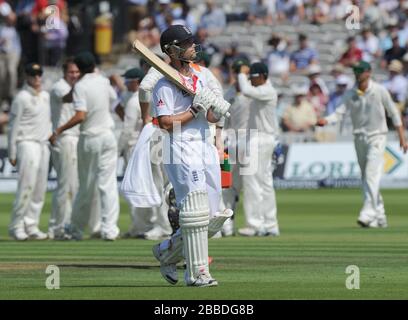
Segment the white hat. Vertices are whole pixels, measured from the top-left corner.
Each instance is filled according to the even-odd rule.
[[[408,62],[408,53],[406,53],[403,57],[402,59],[404,62]]]
[[[293,94],[293,95],[297,96],[302,95],[307,95],[309,91],[309,88],[306,86],[294,86],[294,88],[293,86],[291,90]]]
[[[403,67],[402,63],[398,60],[394,59],[395,60],[392,60],[388,67],[388,70],[391,71],[399,73],[402,72],[403,68]]]
[[[350,82],[350,78],[348,76],[344,75],[339,75],[341,76],[337,77],[336,81],[336,85],[348,85]]]
[[[170,4],[171,2],[171,0],[159,0],[159,3],[162,4]]]
[[[313,64],[309,66],[308,71],[308,75],[310,75],[317,74],[321,72],[321,68],[320,66],[316,64]]]

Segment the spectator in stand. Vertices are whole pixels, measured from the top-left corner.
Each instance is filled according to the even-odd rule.
[[[320,25],[326,23],[330,21],[330,6],[331,0],[312,0],[311,3],[312,12],[311,21],[314,24]]]
[[[402,60],[404,68],[403,69],[403,74],[407,79],[408,81],[408,53],[406,53],[403,58]]]
[[[380,45],[382,51],[385,52],[389,49],[394,46],[393,41],[394,43],[394,37],[398,37],[398,45],[401,47],[405,47],[407,44],[407,37],[404,30],[400,30],[398,23],[396,19],[391,19],[389,23],[386,28],[386,34],[385,36],[381,38]]]
[[[190,11],[190,7],[187,3],[186,1],[175,1],[174,6],[173,10],[172,8],[173,24],[174,24],[187,26],[191,31],[194,35],[197,31],[197,27],[198,28],[196,21],[194,17],[191,13]]]
[[[325,116],[329,115],[335,111],[337,107],[341,105],[343,96],[346,91],[351,80],[348,76],[344,75],[340,75],[336,80],[336,89],[330,94],[328,104],[327,104]]]
[[[327,87],[328,85],[329,92],[331,92],[335,91],[337,86],[337,82],[336,82],[339,77],[344,75],[345,73],[345,68],[342,64],[338,63],[336,63],[333,67],[330,73],[330,74],[333,78],[333,80],[327,82]],[[353,85],[353,81],[351,78],[347,77],[349,80],[349,82],[347,86],[349,90]]]
[[[318,64],[318,55],[317,51],[309,46],[307,36],[304,34],[299,34],[299,49],[292,53],[291,57],[290,70],[292,72],[301,71],[306,71],[309,66],[313,64]]]
[[[401,111],[404,109],[407,97],[408,85],[408,80],[402,75],[403,69],[403,64],[398,60],[392,60],[388,67],[389,73],[389,79],[383,83],[386,88],[387,88],[390,93],[393,100]]]
[[[361,34],[361,39],[357,42],[357,47],[362,50],[363,54],[362,56],[362,60],[369,62],[371,62],[380,57],[381,57],[381,52],[378,39],[367,26],[366,28],[364,28]]]
[[[317,83],[313,83],[310,87],[307,98],[313,107],[317,116],[320,117],[324,115],[326,111],[326,105],[328,101],[328,96],[323,93],[321,88]]]
[[[321,72],[321,68],[318,64],[313,64],[309,66],[307,73],[309,81],[309,90],[312,86],[313,85],[317,85],[325,96],[329,96],[329,90],[325,82],[320,76]]]
[[[299,132],[303,132],[308,131],[312,129],[317,120],[315,111],[310,103],[306,98],[308,91],[308,87],[297,87],[293,89],[292,88],[294,96],[294,104],[286,108],[285,112],[283,116],[283,121],[282,126],[285,131]]]
[[[279,76],[282,80],[286,82],[289,76],[290,60],[290,54],[287,49],[287,44],[285,40],[283,40],[281,36],[276,34],[272,34],[272,36],[268,42],[268,43],[272,48],[267,55],[266,59],[269,71],[269,77]]]
[[[195,36],[195,43],[201,46],[201,50],[206,51],[211,57],[215,54],[220,52],[220,50],[217,46],[213,44],[208,41],[208,33],[207,29],[203,28],[198,28],[196,33]]]
[[[272,15],[265,0],[252,0],[249,7],[248,21],[251,23],[258,25],[268,25],[272,24]]]
[[[224,56],[221,63],[220,67],[223,74],[223,78],[226,79],[221,83],[226,82],[227,84],[231,84],[233,80],[232,77],[232,72],[231,67],[234,61],[240,58],[244,59],[245,60],[250,61],[249,57],[246,54],[239,52],[239,48],[238,50],[239,44],[236,42],[231,42],[231,46],[224,51]]]
[[[382,68],[386,68],[391,61],[394,60],[402,60],[402,58],[407,52],[406,48],[405,47],[401,47],[399,43],[399,39],[397,35],[392,36],[392,46],[390,49],[386,50],[382,61],[381,62],[381,66]]]
[[[4,108],[3,111],[8,111],[17,89],[17,70],[21,54],[21,45],[19,36],[15,28],[16,16],[6,1],[0,4],[0,19],[3,21],[0,25],[0,112],[3,107],[3,102],[7,103],[7,107]],[[7,119],[7,115],[3,115],[1,122],[6,121]]]
[[[169,26],[166,20],[166,17],[171,14],[171,5],[172,1],[170,0],[159,0],[157,8],[153,15],[155,24],[159,30],[160,33],[167,29],[168,25]]]
[[[361,22],[363,26],[369,26],[372,31],[376,33],[382,29],[384,28],[385,16],[384,11],[381,10],[378,5],[378,0],[365,0],[363,4],[363,18]]]
[[[127,0],[127,4],[128,20],[130,23],[130,29],[134,30],[138,28],[140,22],[148,13],[148,7],[147,9],[148,0]]]
[[[224,12],[221,8],[216,8],[215,5],[214,0],[206,0],[206,11],[201,18],[200,27],[207,29],[209,36],[214,36],[220,34],[226,26],[226,16]]]
[[[278,21],[283,21],[288,20],[293,23],[297,23],[300,21],[304,20],[305,16],[305,11],[304,4],[303,0],[277,0],[276,3],[276,9]]]
[[[130,45],[137,39],[144,43],[147,47],[152,48],[159,44],[160,37],[160,33],[158,29],[155,25],[154,21],[152,17],[146,17],[140,21],[138,29],[130,31],[128,35],[128,42]]]
[[[347,67],[351,67],[352,66],[356,63],[362,60],[362,56],[363,54],[362,50],[357,47],[356,40],[354,36],[352,36],[347,39],[348,49],[344,52],[339,61],[339,63],[340,63]]]
[[[334,21],[344,20],[348,13],[348,9],[352,4],[350,0],[333,0],[330,7],[330,19]]]

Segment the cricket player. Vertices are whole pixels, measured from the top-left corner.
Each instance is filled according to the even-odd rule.
[[[8,154],[10,163],[18,169],[19,176],[17,193],[13,206],[11,221],[9,228],[9,235],[16,240],[20,241],[30,239],[42,240],[47,239],[47,234],[39,231],[39,219],[43,207],[48,178],[49,159],[50,153],[48,139],[51,133],[50,98],[48,92],[44,91],[41,84],[43,71],[42,67],[36,63],[32,63],[25,66],[25,72],[27,79],[26,83],[22,89],[16,96],[11,106],[8,139]]]
[[[73,92],[73,103],[75,111],[74,116],[63,125],[58,127],[50,138],[51,143],[55,145],[56,138],[66,130],[80,124],[80,134],[78,144],[78,159],[79,189],[74,201],[70,229],[70,234],[73,239],[81,240],[85,227],[89,220],[92,201],[96,187],[98,189],[101,208],[101,239],[112,241],[118,237],[119,231],[117,224],[119,212],[119,202],[116,173],[117,165],[117,145],[114,133],[114,123],[110,113],[110,104],[117,99],[116,93],[110,85],[108,80],[95,71],[95,59],[91,53],[84,52],[77,55],[74,60],[80,71],[81,77],[75,85]]]
[[[352,122],[355,148],[362,177],[362,188],[364,201],[357,222],[362,227],[387,227],[387,222],[383,199],[380,193],[380,181],[383,170],[384,152],[386,145],[386,135],[388,131],[386,120],[386,113],[391,118],[399,137],[400,145],[404,153],[408,151],[408,146],[404,135],[404,131],[400,114],[389,93],[384,86],[372,80],[371,75],[371,65],[365,61],[361,61],[352,67],[357,81],[355,87],[347,91],[343,97],[343,103],[338,107],[334,113],[324,118],[318,119],[317,125],[322,126],[335,123],[341,120],[345,114],[350,114]]]
[[[187,27],[179,25],[172,25],[161,34],[160,42],[161,50],[171,58],[171,65],[177,70],[191,88],[197,92],[194,98],[179,89],[167,79],[163,78],[159,80],[153,91],[153,101],[154,115],[158,120],[159,126],[166,131],[164,146],[165,171],[174,188],[177,204],[180,210],[179,217],[180,228],[171,238],[153,247],[154,256],[161,262],[161,274],[171,284],[177,283],[178,279],[176,264],[182,259],[182,250],[186,261],[185,281],[188,286],[217,286],[217,281],[210,275],[208,263],[208,237],[212,232],[209,227],[210,212],[215,216],[219,216],[218,231],[226,219],[233,214],[228,210],[217,214],[219,208],[221,192],[221,183],[219,159],[216,148],[212,143],[208,122],[216,123],[228,110],[231,104],[216,96],[207,86],[207,79],[200,69],[191,67],[189,63],[195,59],[196,53],[193,35]]]
[[[234,153],[235,157],[235,163],[231,164],[232,178],[232,188],[222,189],[222,194],[221,209],[230,208],[234,211],[239,199],[242,187],[242,177],[240,174],[240,168],[241,166],[239,162],[242,158],[241,154],[243,150],[241,147],[245,144],[246,133],[245,132],[248,126],[250,98],[242,94],[237,79],[236,79],[226,92],[224,97],[231,105],[230,110],[231,116],[225,120],[225,128],[227,132],[233,130],[234,139],[228,139],[228,134],[227,137],[228,149],[231,153],[230,158]],[[241,65],[245,65],[249,66],[251,64],[246,59],[238,58],[232,63],[232,70],[236,76],[239,74]],[[224,224],[222,231],[222,236],[231,236],[234,232],[234,226],[233,219],[229,219]]]
[[[75,126],[70,129],[65,131],[60,135],[51,151],[52,161],[57,174],[57,187],[53,194],[52,205],[52,211],[49,223],[48,237],[56,239],[63,239],[65,234],[64,230],[65,226],[69,224],[71,219],[72,204],[78,188],[77,157],[77,146],[79,135],[79,127]],[[69,58],[63,63],[63,78],[56,82],[50,91],[51,115],[53,130],[66,123],[75,113],[72,103],[72,87],[79,78],[80,72],[73,59]]]
[[[275,192],[273,186],[273,171],[272,160],[274,149],[277,143],[277,136],[279,131],[276,115],[277,93],[268,79],[268,68],[264,63],[256,62],[250,66],[242,65],[238,77],[238,82],[242,93],[251,99],[249,119],[248,120],[248,129],[253,130],[257,130],[257,134],[249,136],[249,143],[251,162],[251,167],[255,164],[254,168],[243,174],[244,209],[247,226],[238,230],[239,234],[245,236],[279,236],[279,230]],[[248,79],[249,74],[250,82]]]

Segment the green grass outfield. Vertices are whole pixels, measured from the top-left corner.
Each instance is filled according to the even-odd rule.
[[[181,280],[175,287],[169,284],[160,276],[158,264],[151,254],[151,246],[157,242],[144,240],[119,240],[111,243],[98,240],[85,240],[80,242],[32,241],[21,243],[9,240],[6,234],[14,195],[0,195],[0,299],[219,299],[408,299],[408,190],[384,190],[383,194],[389,219],[389,229],[361,229],[355,224],[362,197],[359,190],[332,190],[277,191],[278,213],[281,229],[281,236],[277,238],[268,237],[254,238],[234,237],[209,240],[210,255],[215,258],[211,268],[212,275],[219,281],[219,286],[210,288],[186,288]],[[46,275],[45,270],[47,265],[56,265],[60,266],[61,290],[49,290],[45,288]],[[357,265],[360,269],[360,290],[347,290],[345,284],[347,275],[345,271],[348,265]],[[120,225],[123,232],[130,222],[127,204],[122,200],[121,205]],[[47,202],[41,220],[42,229],[46,230],[50,207],[50,194],[47,194]],[[243,213],[241,207],[237,215],[238,227],[243,226]],[[182,278],[182,266],[178,275]]]

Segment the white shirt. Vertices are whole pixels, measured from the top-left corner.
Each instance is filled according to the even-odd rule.
[[[396,75],[396,76],[384,82],[384,86],[388,89],[390,93],[396,97],[397,102],[402,103],[404,103],[406,99],[407,95],[408,87],[408,81],[404,76],[400,75]]]
[[[179,89],[175,85],[165,78],[161,78],[157,83],[153,91],[153,112],[155,117],[167,115],[175,115],[187,111],[190,107],[193,101],[193,97]],[[210,138],[210,133],[207,119],[204,113],[200,113],[196,118],[181,126],[181,132],[175,137],[177,133],[173,130],[169,135],[180,140],[202,140]],[[197,91],[204,87],[209,87],[208,72],[202,72],[203,67],[191,68],[193,74],[193,78],[184,77],[185,81],[189,83]]]
[[[124,117],[123,132],[126,134],[134,134],[141,131],[143,124],[141,117],[141,110],[139,102],[139,96],[138,92],[133,92],[125,91],[121,98],[121,103],[124,108]]]
[[[226,128],[231,128],[236,130],[243,129],[247,129],[248,125],[250,107],[250,103],[251,103],[250,99],[241,93],[237,91],[233,84],[226,92],[224,96],[224,99],[229,102],[231,106],[229,110],[230,116],[226,121]]]
[[[84,135],[97,135],[107,131],[108,130],[114,130],[114,123],[110,111],[110,106],[113,101],[117,99],[117,95],[115,91],[111,86],[108,79],[96,73],[87,73],[74,85],[73,100],[73,104],[76,111],[83,111],[87,113],[84,121],[80,125],[80,132]]]
[[[26,85],[18,93],[14,99],[11,107],[10,114],[8,139],[9,157],[11,159],[16,159],[17,143],[21,141],[34,141],[44,143],[46,143],[51,135],[50,102],[49,92],[43,91],[37,93],[31,86]]]
[[[325,118],[330,123],[335,123],[341,120],[346,113],[349,113],[351,117],[353,128],[353,134],[363,134],[369,136],[387,133],[388,129],[386,121],[386,112],[390,116],[395,127],[401,126],[402,124],[400,114],[389,93],[385,87],[380,84],[370,80],[368,87],[365,93],[360,96],[356,87],[346,92],[343,97],[343,104],[338,107],[335,112]]]
[[[260,132],[264,133],[277,135],[279,132],[278,120],[276,115],[277,97],[277,93],[268,79],[265,84],[255,87],[251,85],[245,74],[241,73],[238,76],[238,80],[240,88],[243,94],[252,99],[249,112],[248,129],[256,129]]]
[[[53,86],[50,93],[51,115],[53,130],[65,124],[74,116],[75,112],[74,108],[72,103],[65,103],[62,101],[63,97],[71,91],[71,87],[66,80],[63,78],[56,82]],[[79,136],[79,126],[76,126],[64,131],[61,135]]]

